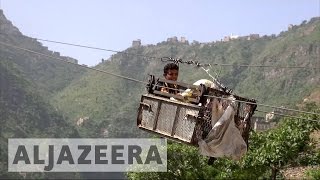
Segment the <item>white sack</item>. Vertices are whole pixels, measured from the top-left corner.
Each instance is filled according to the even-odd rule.
[[[215,98],[213,102],[212,113],[212,127],[213,127],[207,136],[205,140],[199,139],[198,143],[199,147],[199,150],[202,155],[213,157],[224,157],[224,156],[232,158],[234,160],[238,160],[245,154],[247,150],[247,146],[241,135],[239,130],[236,126],[234,120],[235,111],[234,106],[234,98],[232,97],[233,102],[231,102],[224,112],[222,105],[222,103]]]

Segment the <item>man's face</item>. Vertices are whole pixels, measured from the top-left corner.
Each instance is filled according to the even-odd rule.
[[[178,70],[172,69],[170,71],[169,69],[166,75],[165,74],[165,79],[175,81],[177,81],[178,75]]]

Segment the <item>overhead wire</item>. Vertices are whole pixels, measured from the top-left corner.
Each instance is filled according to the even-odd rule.
[[[82,65],[68,61],[65,60],[65,59],[49,55],[41,53],[24,48],[12,45],[5,43],[4,43],[0,41],[0,45],[1,44],[5,46],[10,47],[32,53],[43,56],[51,58],[64,62],[78,66],[80,66],[80,67],[96,71],[107,74],[117,77],[132,81],[140,83],[147,84],[147,82],[142,81],[132,78],[116,74],[102,70],[86,66],[87,65]]]
[[[252,67],[267,68],[280,68],[278,69],[293,68],[299,69],[303,68],[316,69],[320,69],[320,67],[316,67],[302,66],[280,66],[264,65],[254,65],[238,64],[219,64],[215,63],[211,65],[222,66],[230,66],[235,67],[233,66],[240,67]]]
[[[257,103],[250,102],[246,101],[237,100],[235,101],[239,102],[255,105],[267,107],[278,109],[280,109],[290,111],[301,113],[316,115],[320,116],[320,114],[306,111],[299,110],[287,108],[275,106],[265,104]],[[205,95],[203,96],[218,98],[228,100],[230,99],[222,97],[211,95]]]
[[[240,67],[249,67],[268,68],[276,68],[281,69],[290,68],[299,69],[303,68],[314,69],[320,69],[320,67],[310,66],[282,66],[276,65],[278,66],[270,65],[259,65],[239,64],[229,64],[209,63],[203,64],[197,61],[182,61],[182,59],[178,59],[170,58],[172,59],[168,59],[165,61],[170,61],[178,63],[195,64],[195,65],[200,67],[207,66],[228,66],[235,67],[233,66]],[[126,54],[130,55],[143,57],[151,59],[161,59],[163,62],[163,58],[151,56],[142,55],[142,54],[129,53],[127,52],[114,50],[96,47],[71,43],[58,41],[51,40],[38,38],[33,38],[40,41],[41,41],[59,44],[67,45],[84,48],[99,50],[111,52]]]
[[[20,47],[4,43],[0,41],[0,45],[1,44],[5,46],[14,48],[26,51],[32,53],[55,59],[64,62],[85,68],[91,70],[92,70],[110,75],[120,78],[122,78],[131,81],[144,84],[148,84],[149,83],[143,81],[128,77],[116,74],[102,70],[75,63],[70,62],[58,57],[48,55],[27,49]],[[62,42],[44,39],[36,38],[36,40],[47,42],[62,44],[67,45],[84,48],[99,50],[117,53],[121,53],[129,55],[131,55],[153,59],[158,59],[160,58],[150,56],[146,56],[141,54],[134,54],[125,52],[102,48],[82,45]],[[320,67],[316,67],[296,66],[278,66],[264,65],[260,65],[230,64],[222,64],[214,63],[208,65],[212,66],[228,66],[235,67],[233,66],[244,67],[249,67],[270,68],[293,68],[298,69],[296,68],[302,69],[300,68],[320,69]],[[318,115],[320,114],[310,112],[292,109],[279,107],[274,106],[270,105],[255,103],[248,102],[244,102],[250,104],[255,104],[261,106],[269,107],[296,112],[304,113],[309,114]],[[273,112],[273,114],[287,117],[296,118],[304,120],[319,122],[319,120],[312,120],[294,116],[277,113]],[[259,110],[255,110],[258,112],[266,113],[270,113],[268,112]],[[27,134],[23,129],[19,127],[19,130]],[[236,100],[239,102],[243,102],[245,101]],[[222,97],[215,97],[217,98],[221,98],[222,100]],[[207,72],[203,67],[202,68]],[[168,88],[169,90],[169,87],[165,87]]]
[[[132,78],[116,74],[102,70],[75,63],[68,61],[67,61],[62,58],[57,57],[41,53],[31,50],[13,45],[5,43],[0,41],[0,44],[5,46],[21,50],[39,55],[40,55],[58,60],[64,62],[75,65],[76,66],[80,66],[80,67],[96,71],[110,75],[120,78],[121,78],[135,82],[144,84],[148,84],[148,82],[146,82]],[[317,115],[320,115],[316,113],[299,110],[292,109],[275,106],[257,103],[248,102],[246,101],[237,100],[235,101],[242,102],[249,104],[254,104],[256,105],[268,107],[280,109],[302,113]],[[219,98],[224,99],[228,99],[226,98],[210,95],[206,95],[204,96]],[[178,90],[180,89],[161,86],[159,84],[159,87],[164,87],[170,89]]]
[[[67,45],[78,47],[90,49],[105,51],[110,52],[125,54],[130,55],[141,57],[144,57],[152,59],[159,59],[161,58],[150,56],[148,56],[140,54],[130,53],[122,51],[108,49],[96,47],[84,45],[77,44],[64,42],[51,40],[44,39],[38,38],[33,38],[40,41],[41,41],[53,43]]]
[[[135,82],[141,83],[144,84],[148,84],[148,82],[146,82],[132,78],[116,74],[106,71],[95,68],[89,67],[85,65],[82,65],[68,61],[65,60],[65,59],[49,55],[41,53],[24,48],[23,48],[16,46],[5,43],[4,43],[0,41],[0,45],[1,44],[5,46],[14,48],[28,52],[54,59],[67,63],[84,68],[91,70],[97,71],[103,73],[128,80]],[[173,90],[179,90],[180,92],[184,91],[179,89],[167,87],[165,86],[157,85],[158,87],[162,87]]]
[[[264,113],[268,114],[269,113],[281,116],[288,117],[292,118],[305,120],[309,121],[320,122],[320,120],[318,120],[308,119],[296,116],[288,115],[280,113],[273,112],[269,112],[260,110],[255,110],[255,111]]]
[[[195,65],[199,67],[213,66],[230,67],[249,67],[266,68],[270,68],[285,69],[287,68],[292,69],[290,68],[298,69],[320,69],[320,67],[312,66],[295,66],[267,65],[261,65],[253,64],[255,65],[245,64],[232,64],[212,63],[206,63],[204,64],[197,61],[182,61],[182,59],[176,59],[169,57],[171,58],[166,61],[172,61],[176,63],[194,64]],[[109,49],[91,46],[72,43],[59,41],[46,39],[40,38],[31,38],[40,41],[52,43],[65,45],[90,49],[98,50],[103,51],[118,53],[124,54],[141,57],[152,59],[164,59],[160,57],[150,56],[149,56],[141,54],[131,53],[123,51]],[[4,34],[5,33],[0,33],[0,34]]]

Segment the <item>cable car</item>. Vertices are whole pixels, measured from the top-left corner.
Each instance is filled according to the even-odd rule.
[[[138,109],[137,126],[141,129],[175,141],[181,142],[193,146],[198,146],[198,142],[199,138],[204,139],[212,128],[211,121],[211,107],[207,105],[215,98],[221,100],[232,95],[237,99],[235,108],[236,112],[234,116],[235,123],[248,147],[249,131],[251,127],[251,118],[256,108],[256,101],[253,99],[248,99],[232,94],[230,89],[226,88],[219,90],[210,87],[206,87],[203,83],[199,86],[192,85],[181,82],[167,80],[150,75],[148,84],[147,85],[147,94],[142,95],[139,108]],[[183,96],[176,94],[166,93],[159,90],[159,84],[164,84],[164,83],[177,85],[177,90],[182,91],[189,89],[196,93],[186,102]]]

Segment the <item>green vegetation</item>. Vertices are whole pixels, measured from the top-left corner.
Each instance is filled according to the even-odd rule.
[[[13,63],[0,60],[0,76],[1,80],[0,99],[0,112],[1,116],[0,123],[0,153],[0,177],[5,179],[14,178],[23,178],[19,173],[7,173],[7,143],[8,138],[55,138],[80,137],[74,126],[61,115],[47,102],[43,98],[39,96],[34,86],[32,86],[30,82],[22,77],[21,73],[15,68]],[[58,178],[60,174],[29,173],[28,178]],[[74,178],[79,176],[73,172],[69,174],[65,174],[64,177]]]
[[[264,133],[256,133],[252,132],[249,144],[250,144],[248,153],[238,163],[224,158],[218,159],[212,167],[206,164],[206,158],[201,156],[195,148],[175,143],[169,143],[168,148],[168,173],[128,173],[129,179],[205,179],[256,179],[281,178],[279,171],[285,167],[290,167],[312,165],[320,165],[320,153],[319,149],[315,149],[313,141],[309,137],[311,132],[320,129],[320,122],[300,120],[289,118],[284,118],[277,129],[270,130]],[[320,116],[304,115],[303,118],[318,120]],[[320,108],[313,106],[310,111],[320,113]],[[312,171],[311,174],[315,178],[319,176],[317,171]]]
[[[19,70],[24,77],[26,79],[35,84],[36,84],[38,90],[44,98],[48,99],[52,96],[57,92],[62,90],[69,85],[72,80],[79,78],[82,74],[86,72],[84,69],[75,66],[61,61],[61,60],[70,61],[75,61],[77,60],[68,57],[60,56],[59,53],[50,51],[47,47],[42,46],[42,44],[34,39],[23,35],[22,33],[7,20],[0,10],[0,24],[5,27],[1,29],[0,34],[0,41],[6,43],[10,45],[16,46],[40,53],[45,55],[40,55],[28,52],[10,47],[2,45],[0,45],[0,61],[8,61],[14,64],[15,68]]]
[[[16,137],[58,137],[148,137],[149,135],[136,128],[136,114],[141,94],[145,93],[145,84],[130,81],[102,73],[80,69],[74,66],[57,61],[53,59],[5,47],[0,45],[0,122],[0,178],[22,178],[21,173],[7,173],[7,138]],[[297,108],[296,104],[301,102],[303,98],[319,87],[320,81],[320,69],[295,69],[239,67],[240,64],[257,65],[320,67],[320,18],[314,18],[285,32],[281,32],[279,36],[266,36],[253,40],[238,39],[227,42],[220,42],[190,45],[179,43],[162,42],[155,45],[130,48],[123,53],[115,54],[107,61],[94,68],[147,82],[148,73],[161,76],[164,63],[157,59],[146,58],[129,54],[139,54],[149,57],[165,57],[170,56],[187,60],[196,60],[203,63],[220,64],[233,64],[227,67],[213,66],[211,70],[212,75],[219,74],[219,79],[236,93],[241,96],[257,99],[259,103],[278,105]],[[320,154],[309,137],[310,132],[319,128],[319,123],[288,118],[280,120],[279,128],[262,133],[251,133],[249,153],[238,163],[227,159],[218,159],[213,166],[207,166],[207,158],[198,154],[197,149],[180,144],[170,142],[168,148],[168,173],[129,173],[128,177],[132,179],[190,179],[194,178],[205,179],[215,178],[220,179],[252,179],[276,177],[281,178],[279,171],[287,167],[303,165],[320,165]],[[53,54],[38,42],[22,35],[10,35],[0,34],[0,40],[12,44],[28,48],[49,55]],[[181,64],[180,69],[179,81],[191,83],[199,79],[210,78],[204,71],[197,67]],[[26,178],[82,178],[78,173],[28,173]],[[319,112],[318,107],[309,104],[307,111]],[[315,179],[319,177],[319,171],[310,171],[309,175]],[[304,115],[303,118],[319,119],[320,117]],[[86,120],[79,126],[75,123],[81,118]],[[55,54],[57,58],[66,58]],[[257,108],[264,111],[263,106]]]
[[[320,67],[319,61],[320,53],[320,19],[313,19],[308,23],[283,33],[277,37],[264,37],[252,40],[239,39],[227,42],[220,42],[198,45],[188,45],[180,43],[172,43],[166,42],[153,46],[144,46],[126,49],[126,54],[115,54],[107,61],[98,65],[97,68],[110,72],[144,81],[147,81],[148,74],[162,75],[162,68],[166,64],[157,59],[145,58],[130,54],[139,54],[149,57],[164,57],[169,56],[182,58],[184,60],[197,60],[204,63],[213,63],[233,64],[234,66],[223,67],[213,66],[210,74],[220,73],[219,79],[228,87],[234,89],[235,93],[241,96],[257,99],[259,103],[287,106],[293,108],[306,96],[319,86],[320,69],[301,69],[261,68],[239,67],[239,64],[257,65],[294,66]],[[133,82],[97,72],[88,72],[62,91],[56,94],[52,100],[53,104],[75,123],[79,118],[88,117],[91,125],[84,125],[79,128],[82,136],[89,137],[96,137],[102,128],[106,128],[110,130],[109,137],[118,137],[125,134],[133,134],[139,136],[139,132],[135,127],[136,111],[141,93],[145,93],[144,84]],[[210,78],[202,69],[181,63],[179,81],[191,83],[199,79]],[[260,110],[270,111],[273,109],[265,109],[259,106]],[[93,131],[85,126],[95,127]]]
[[[316,170],[311,170],[307,172],[307,176],[312,179],[317,180],[315,179],[320,179],[320,169]]]

